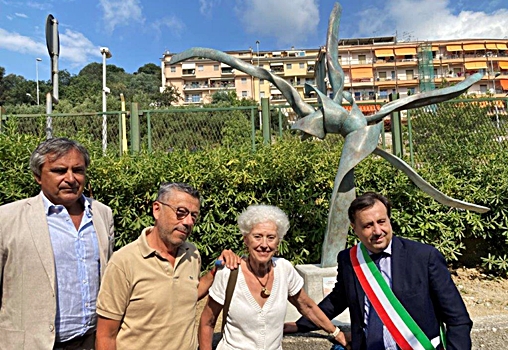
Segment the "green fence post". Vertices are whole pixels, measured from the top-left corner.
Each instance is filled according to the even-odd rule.
[[[282,125],[283,127],[282,119],[282,115],[281,108],[278,108],[278,114],[279,130],[279,137],[283,138],[282,137]]]
[[[131,149],[133,153],[136,153],[140,151],[140,132],[139,111],[139,107],[138,103],[134,102],[131,105],[130,121],[131,123]]]
[[[151,126],[151,122],[150,111],[148,111],[147,114],[146,119],[147,117],[147,122],[148,144],[148,148],[149,152],[152,152],[152,137]]]
[[[4,108],[0,106],[0,133],[4,132],[3,131],[4,117],[4,116],[6,112]]]
[[[270,111],[269,98],[261,98],[262,120],[262,129],[264,144],[270,144]]]
[[[256,113],[254,113],[258,111],[257,106],[255,106],[251,108],[251,131],[252,147],[252,151],[255,152],[256,150],[256,140],[255,142],[256,134],[255,121]]]
[[[390,118],[391,122],[392,144],[392,153],[398,157],[402,157],[403,153],[402,144],[402,133],[400,113],[398,112],[392,112]],[[389,96],[389,100],[392,101],[396,100],[400,97],[398,93],[391,93]]]
[[[119,146],[120,156],[122,156],[125,151],[123,148],[122,137],[123,124],[122,121],[122,114],[120,111],[118,114],[117,112],[118,118],[118,130],[119,142]]]
[[[407,110],[407,119],[408,135],[408,139],[410,155],[410,162],[412,167],[414,167],[414,152],[413,147],[412,128],[411,121],[410,110]]]

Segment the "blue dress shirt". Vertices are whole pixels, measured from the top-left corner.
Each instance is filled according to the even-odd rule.
[[[84,208],[84,212],[78,230],[74,225],[68,212],[63,205],[54,205],[43,195],[43,199],[54,256],[55,264],[57,294],[57,308],[55,324],[57,342],[64,342],[83,335],[96,327],[96,302],[100,280],[100,260],[97,236],[93,225],[90,204],[84,195],[81,199]]]

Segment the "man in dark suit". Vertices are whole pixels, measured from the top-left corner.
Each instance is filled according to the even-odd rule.
[[[439,336],[441,321],[446,326],[445,341],[447,350],[460,349],[471,349],[470,333],[472,326],[472,322],[459,293],[452,280],[444,258],[434,247],[394,236],[390,221],[391,206],[386,198],[376,193],[368,192],[353,201],[348,211],[349,218],[353,229],[360,241],[361,245],[340,252],[338,256],[338,271],[337,280],[333,291],[318,305],[329,318],[333,318],[349,307],[351,322],[351,343],[347,346],[354,350],[393,349],[404,348],[411,349],[444,348]],[[365,267],[370,260],[370,266],[377,266],[380,279],[384,280],[400,303],[426,337],[428,346],[414,343],[415,337],[402,340],[412,345],[401,345],[400,330],[407,326],[396,323],[398,316],[386,316],[384,311],[390,308],[385,304],[378,307],[378,302],[383,299],[381,289],[372,288],[371,298],[366,296],[365,287],[366,279],[362,272],[358,272],[363,262]],[[318,328],[305,318],[301,318],[295,323],[286,323],[285,333],[310,331]],[[363,250],[368,257],[362,258],[362,254],[356,255],[362,246]],[[373,268],[365,269],[367,275]]]

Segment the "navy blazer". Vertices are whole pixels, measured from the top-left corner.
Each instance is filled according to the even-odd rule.
[[[432,246],[393,236],[391,261],[392,273],[392,291],[430,340],[439,336],[439,320],[446,325],[447,350],[464,350],[471,349],[471,341],[470,334],[472,323],[463,301],[450,276],[444,257]],[[366,350],[364,311],[365,294],[353,270],[350,258],[350,249],[345,249],[338,254],[338,268],[337,281],[332,292],[318,305],[331,320],[349,307],[351,321],[352,343],[352,350]],[[296,322],[300,333],[318,329],[313,323],[303,317]]]

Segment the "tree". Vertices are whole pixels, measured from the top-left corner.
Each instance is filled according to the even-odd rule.
[[[143,73],[156,76],[159,80],[160,82],[161,76],[161,67],[153,63],[148,63],[138,69],[137,74]]]
[[[171,86],[166,86],[163,92],[159,93],[157,101],[159,106],[164,107],[170,107],[173,103],[177,103],[178,101],[182,99],[181,95],[177,88],[173,85],[169,85]]]

